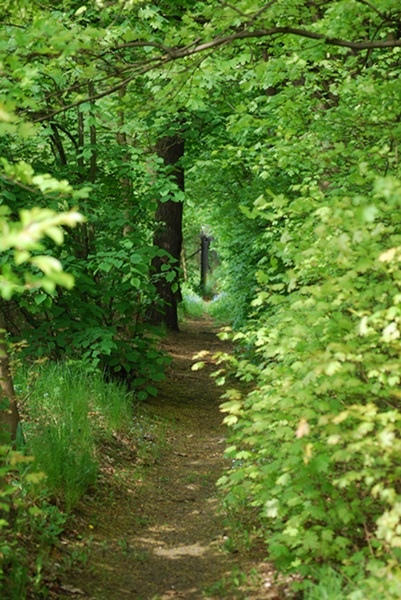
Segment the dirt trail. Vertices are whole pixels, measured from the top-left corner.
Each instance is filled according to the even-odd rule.
[[[77,529],[90,528],[90,560],[80,573],[71,574],[59,597],[66,598],[73,596],[103,600],[149,600],[218,598],[222,592],[222,585],[213,585],[224,577],[228,579],[239,569],[250,569],[249,558],[223,551],[225,536],[223,517],[218,511],[216,482],[224,467],[224,428],[219,410],[220,392],[210,377],[211,367],[195,372],[191,370],[194,353],[204,350],[214,352],[227,349],[214,333],[210,322],[202,320],[184,324],[180,333],[170,335],[164,345],[173,358],[166,382],[162,384],[159,395],[147,404],[147,412],[159,419],[161,424],[155,430],[165,429],[165,443],[155,458],[146,457],[138,473],[138,459],[132,460],[127,449],[119,450],[119,442],[109,448],[112,482],[104,485],[94,498],[85,502],[77,518]],[[273,586],[268,567],[258,593],[228,592],[227,598],[285,598]],[[152,446],[154,434],[151,427],[143,430],[143,438]]]

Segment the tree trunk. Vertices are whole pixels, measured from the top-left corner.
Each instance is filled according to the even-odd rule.
[[[168,282],[163,276],[162,266],[169,262],[168,257],[158,256],[151,262],[155,276],[155,285],[161,302],[157,310],[152,310],[151,319],[155,324],[164,323],[169,330],[178,330],[178,323],[177,306],[181,297],[179,288],[175,289],[174,283],[179,286],[179,269],[182,246],[182,229],[183,203],[170,199],[165,202],[158,201],[155,217],[156,225],[153,241],[155,246],[168,252],[175,260],[173,267],[176,273],[176,277],[173,282]],[[157,154],[162,158],[166,166],[170,165],[175,166],[172,175],[180,190],[184,191],[184,171],[182,167],[177,165],[184,153],[184,140],[178,135],[164,137],[159,140],[156,147]]]
[[[15,440],[19,423],[19,416],[10,368],[5,335],[6,331],[4,315],[0,306],[0,406],[0,415],[1,437],[0,442]]]
[[[200,270],[200,286],[201,294],[204,298],[206,296],[207,276],[209,269],[210,271],[209,258],[209,249],[212,238],[206,235],[202,231],[201,238],[201,247]]]

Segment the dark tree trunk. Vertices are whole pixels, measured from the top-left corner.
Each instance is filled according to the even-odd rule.
[[[97,166],[97,148],[96,150],[97,137],[96,126],[92,123],[89,128],[89,137],[91,153],[89,166],[89,170],[82,154],[85,147],[85,120],[84,115],[78,106],[78,140],[77,149],[78,155],[77,162],[79,178],[82,183],[88,181],[93,184],[96,182]],[[84,223],[80,224],[81,236],[79,252],[78,256],[87,261],[89,254],[95,250],[95,237],[94,224],[91,218],[88,224]],[[92,97],[95,93],[94,83],[90,81],[88,84],[88,95]],[[93,117],[95,107],[92,103],[91,112]]]
[[[209,249],[212,238],[202,233],[201,236],[201,247],[200,270],[200,288],[202,296],[206,296],[207,274],[210,269],[209,260]]]
[[[1,436],[0,443],[11,440],[14,441],[16,438],[19,421],[19,416],[10,369],[5,335],[6,331],[4,315],[0,308],[0,402],[1,406],[0,411],[0,418]]]
[[[158,201],[155,217],[156,223],[156,228],[153,241],[155,246],[168,252],[175,260],[173,268],[176,272],[176,277],[173,282],[168,282],[163,276],[162,266],[169,262],[168,257],[158,256],[152,261],[152,265],[155,278],[157,292],[161,301],[158,309],[152,310],[151,319],[155,324],[164,323],[169,330],[178,330],[178,322],[177,307],[180,299],[179,280],[179,269],[182,246],[182,229],[183,203],[170,199],[164,202]],[[159,140],[156,149],[158,155],[162,158],[166,166],[173,166],[172,176],[176,182],[180,190],[184,191],[184,172],[182,167],[177,164],[184,153],[184,142],[179,135],[165,137]],[[178,283],[178,289],[173,285]]]

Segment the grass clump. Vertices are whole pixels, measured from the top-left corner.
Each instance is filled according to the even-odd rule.
[[[303,600],[377,600],[378,598],[388,600],[398,600],[401,596],[401,579],[399,570],[376,568],[372,562],[370,576],[366,576],[361,565],[357,567],[351,578],[347,577],[341,570],[336,569],[329,565],[322,565],[316,572],[312,580],[304,580],[299,587],[303,590]]]
[[[348,583],[344,577],[330,566],[324,566],[321,570],[316,581],[305,581],[303,585],[304,591],[304,600],[344,600],[349,597],[351,590]]]
[[[26,414],[24,427],[28,449],[35,456],[37,467],[46,474],[46,486],[50,494],[63,499],[67,510],[71,510],[85,492],[96,480],[98,469],[95,440],[96,434],[99,429],[110,433],[114,430],[129,427],[132,417],[132,400],[123,386],[103,381],[101,373],[86,373],[80,364],[46,363],[19,374],[16,387],[20,394],[25,397],[23,409]]]
[[[182,292],[183,300],[180,306],[180,315],[183,320],[185,317],[196,318],[200,318],[205,315],[210,315],[217,325],[225,325],[233,322],[233,306],[232,299],[224,292],[215,294],[211,293],[206,295],[211,299],[206,299],[202,297],[195,291],[187,285],[184,285]]]
[[[182,295],[183,299],[180,306],[181,318],[189,317],[196,318],[201,318],[205,314],[206,310],[207,303],[192,289],[188,285],[184,285],[182,291]]]
[[[224,291],[215,295],[207,304],[207,312],[213,319],[217,325],[221,326],[233,323],[233,308],[232,301],[229,297]]]

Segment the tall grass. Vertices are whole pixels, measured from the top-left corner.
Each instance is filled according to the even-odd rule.
[[[226,293],[215,294],[210,300],[206,300],[200,296],[189,286],[184,284],[182,291],[183,300],[180,306],[180,318],[190,317],[195,318],[200,318],[205,315],[210,315],[217,325],[226,325],[232,323],[233,319],[233,305],[232,301]]]
[[[56,364],[52,363],[36,364],[31,368],[21,365],[17,358],[13,361],[16,372],[14,379],[16,391],[19,397],[26,445],[24,451],[14,451],[8,446],[0,445],[0,506],[1,510],[0,529],[0,600],[18,600],[49,597],[46,583],[53,575],[54,567],[49,570],[51,552],[68,521],[68,514],[80,498],[95,481],[98,469],[97,462],[105,439],[117,431],[125,433],[120,438],[135,446],[138,458],[157,457],[164,434],[164,423],[146,414],[143,409],[135,414],[131,396],[124,386],[104,381],[100,373],[87,373],[80,363]],[[74,559],[68,555],[68,561]],[[57,505],[52,501],[57,498]]]
[[[80,364],[46,363],[38,367],[18,373],[16,387],[21,396],[26,398],[23,409],[26,416],[24,426],[28,449],[35,456],[37,465],[47,476],[46,484],[49,492],[64,499],[67,511],[74,507],[84,492],[95,482],[98,469],[95,448],[95,435],[97,430],[111,431],[128,427],[132,421],[132,401],[129,397],[125,388],[114,383],[105,382],[100,373],[86,373]]]
[[[206,310],[206,302],[192,289],[187,285],[184,284],[182,287],[182,302],[180,305],[180,318],[190,317],[195,318],[200,318],[205,314]]]
[[[218,326],[228,325],[233,323],[235,315],[235,311],[233,309],[233,302],[225,292],[223,292],[214,296],[207,305],[207,312],[213,319]]]
[[[315,582],[304,582],[304,600],[346,600],[349,596],[350,591],[344,578],[330,567],[325,567],[320,574],[319,581]]]

